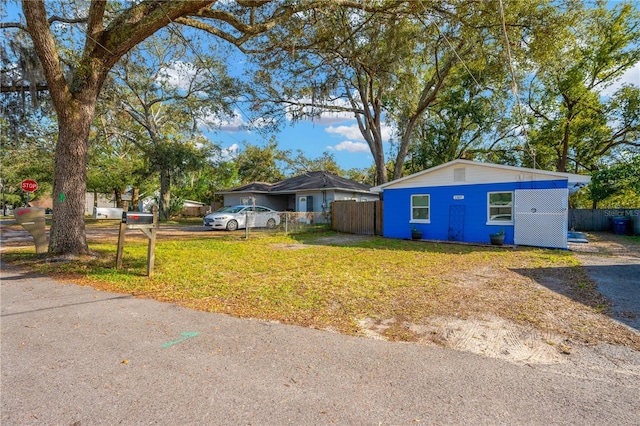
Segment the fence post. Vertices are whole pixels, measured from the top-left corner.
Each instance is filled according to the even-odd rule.
[[[285,212],[285,235],[288,235],[288,221],[289,213],[287,212]]]

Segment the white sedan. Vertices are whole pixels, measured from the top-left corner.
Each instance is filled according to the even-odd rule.
[[[248,222],[248,227],[265,227],[271,229],[277,227],[280,223],[280,217],[278,212],[269,208],[260,206],[239,205],[235,206],[224,207],[219,210],[204,217],[203,222],[203,226],[215,229],[224,229],[231,231],[245,228]]]

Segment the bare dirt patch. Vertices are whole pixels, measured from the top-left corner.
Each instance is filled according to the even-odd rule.
[[[275,249],[284,250],[299,250],[307,248],[311,246],[304,244],[287,244],[281,243],[283,244],[274,244],[270,245]]]
[[[572,351],[572,343],[559,335],[549,332],[543,333],[533,328],[516,324],[498,317],[490,316],[482,319],[474,318],[465,319],[446,317],[435,317],[430,319],[428,324],[418,325],[396,318],[378,322],[368,319],[359,322],[367,336],[386,340],[389,334],[396,334],[401,330],[412,335],[412,340],[422,344],[443,346],[451,349],[474,353],[492,358],[496,358],[519,364],[551,364],[563,362]]]
[[[377,320],[366,318],[359,321],[362,333],[372,338],[392,340],[404,340],[437,345],[521,364],[553,364],[567,362],[571,355],[599,345],[603,342],[629,347],[634,355],[629,358],[631,363],[621,361],[618,369],[631,366],[637,374],[640,358],[640,328],[637,324],[640,308],[640,290],[630,291],[629,286],[637,283],[638,269],[625,269],[620,266],[640,265],[640,245],[624,237],[606,233],[589,234],[590,244],[575,244],[576,256],[584,266],[572,268],[537,267],[511,270],[529,279],[517,280],[492,264],[449,277],[459,289],[459,296],[466,301],[464,313],[449,310],[443,315],[430,316],[419,324],[400,317]],[[517,310],[524,321],[513,321],[503,314],[510,310]],[[590,268],[606,265],[609,272],[599,269],[600,275],[610,274],[604,277],[594,274]],[[505,286],[506,282],[517,287],[517,291],[509,292]],[[636,326],[626,328],[621,322]],[[625,290],[625,295],[615,294]],[[597,308],[589,310],[584,305]],[[617,296],[615,300],[605,296]]]

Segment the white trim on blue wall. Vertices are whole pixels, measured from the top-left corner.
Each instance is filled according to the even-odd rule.
[[[514,191],[487,191],[487,225],[505,225],[505,226],[514,224],[514,212],[513,208],[514,196]],[[509,204],[505,205],[491,204],[491,194],[510,194],[511,200]],[[491,219],[493,215],[493,217],[502,215],[506,215],[508,213],[500,212],[502,213],[491,215],[491,208],[505,210],[508,208],[510,211],[509,215],[511,219],[507,220],[499,220]]]
[[[410,211],[410,223],[431,223],[430,219],[431,217],[431,205],[430,203],[431,199],[430,194],[412,194],[410,200],[411,198],[410,206],[411,210]],[[426,218],[414,218],[414,209],[422,210],[426,210]],[[414,197],[418,197],[427,198],[426,205],[422,205],[422,204],[414,206]]]

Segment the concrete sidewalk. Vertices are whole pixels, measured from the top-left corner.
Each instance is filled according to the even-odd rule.
[[[2,264],[1,293],[1,425],[192,424],[317,425],[435,424],[640,424],[640,366],[636,351],[615,347],[600,348],[580,361],[554,365],[519,365],[441,348],[352,337],[321,331],[189,310],[172,305],[53,281]]]

